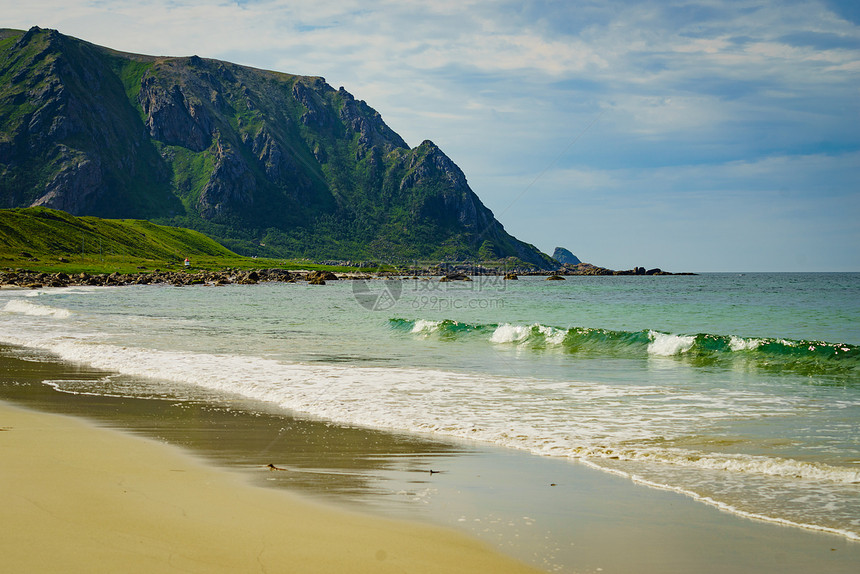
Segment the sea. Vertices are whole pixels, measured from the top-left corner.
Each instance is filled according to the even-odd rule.
[[[580,463],[646,487],[677,492],[696,501],[736,515],[860,540],[860,273],[709,273],[689,276],[569,276],[563,281],[474,276],[471,281],[439,282],[439,278],[413,277],[329,281],[326,285],[263,283],[257,285],[82,287],[0,291],[0,343],[50,352],[53,357],[114,373],[99,378],[45,381],[59,393],[178,401],[240,396],[273,410],[335,423],[481,444]]]

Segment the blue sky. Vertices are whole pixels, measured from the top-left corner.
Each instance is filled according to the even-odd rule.
[[[353,0],[208,2],[202,0],[0,0],[1,26],[26,29],[35,24],[121,50],[159,55],[197,55],[296,74],[317,75],[367,101],[413,147],[431,138],[464,170],[471,186],[509,232],[551,254],[555,246],[565,246],[583,260],[611,268],[658,267],[673,271],[860,271],[860,4],[856,0],[760,1],[673,0],[635,1],[614,0],[524,1],[428,0],[364,1]]]

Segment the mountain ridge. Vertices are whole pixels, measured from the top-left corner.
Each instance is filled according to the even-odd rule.
[[[237,253],[266,256],[309,256],[321,259],[440,260],[518,260],[546,269],[557,265],[548,255],[508,234],[469,186],[464,172],[429,139],[412,148],[382,120],[380,113],[342,88],[336,90],[321,78],[264,70],[196,56],[168,57],[124,53],[35,26],[28,31],[0,30],[0,208],[42,206],[72,213],[111,218],[139,218],[203,231]]]

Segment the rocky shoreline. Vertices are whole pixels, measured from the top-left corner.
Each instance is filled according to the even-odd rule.
[[[312,281],[322,276],[323,280],[329,278],[327,272],[312,272],[302,273],[276,269],[242,271],[229,269],[221,271],[164,271],[157,269],[151,272],[99,274],[80,273],[76,274],[58,273],[48,273],[24,270],[8,270],[0,273],[0,285],[34,289],[46,287],[99,286],[160,285],[186,286],[197,285],[256,284],[262,281],[294,282],[298,280]]]
[[[305,282],[316,285],[324,285],[326,281],[341,280],[361,280],[381,278],[424,278],[439,277],[438,281],[470,281],[470,276],[487,275],[502,276],[506,279],[517,279],[518,275],[527,276],[545,276],[549,279],[560,279],[567,275],[581,276],[634,275],[692,275],[688,273],[673,274],[657,269],[646,270],[640,267],[626,271],[615,271],[587,264],[580,264],[575,266],[567,266],[554,272],[539,272],[531,271],[515,272],[478,267],[470,268],[457,267],[405,270],[388,272],[366,273],[359,272],[335,273],[328,271],[289,271],[282,269],[268,269],[250,270],[227,269],[218,271],[194,270],[165,271],[159,269],[134,273],[91,274],[87,273],[68,274],[63,272],[49,273],[21,269],[0,271],[0,286],[33,289],[46,287],[160,285],[184,286],[199,285],[255,284],[263,282],[282,282],[286,283]]]

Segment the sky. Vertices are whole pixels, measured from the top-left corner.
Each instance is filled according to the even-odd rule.
[[[658,267],[670,271],[860,271],[860,3],[855,0],[546,0],[542,1],[432,0],[249,0],[243,1],[161,0],[0,0],[0,27],[27,29],[35,25],[124,51],[171,56],[198,55],[281,72],[318,76],[366,101],[412,147],[431,139],[462,168],[473,190],[512,234],[550,254],[557,245],[567,248],[584,261],[609,268]]]

